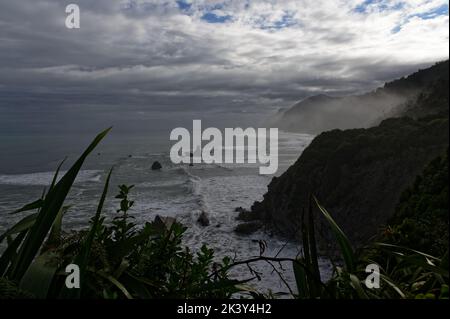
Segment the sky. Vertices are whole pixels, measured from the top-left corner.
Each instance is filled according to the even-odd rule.
[[[428,0],[389,1],[381,0],[328,0],[324,1],[284,0],[158,0],[149,1],[97,0],[60,1],[52,0],[0,0],[0,101],[6,101],[18,107],[24,101],[91,103],[138,103],[151,106],[167,107],[184,104],[191,107],[206,108],[214,105],[276,107],[289,105],[308,96],[321,93],[341,95],[368,91],[381,85],[386,81],[405,75],[438,61],[448,59],[449,51],[449,27],[448,0]],[[81,12],[81,29],[67,29],[64,23],[66,18],[65,7],[70,3],[78,4]]]

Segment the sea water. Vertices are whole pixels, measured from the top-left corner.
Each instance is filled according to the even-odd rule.
[[[68,155],[62,174],[73,162],[98,131],[113,124],[113,131],[90,156],[80,172],[66,202],[72,206],[64,217],[64,226],[67,230],[84,228],[94,214],[108,170],[113,167],[113,177],[104,211],[108,221],[114,216],[118,202],[114,198],[119,184],[135,185],[130,196],[136,202],[131,212],[138,226],[151,221],[158,215],[174,217],[188,227],[183,243],[195,251],[205,244],[214,249],[218,259],[228,256],[237,260],[246,259],[260,255],[259,242],[264,241],[267,245],[264,256],[293,257],[299,254],[300,248],[297,243],[261,230],[246,236],[236,234],[233,229],[238,225],[236,207],[250,208],[254,201],[261,200],[273,175],[259,175],[257,164],[193,164],[173,164],[169,158],[170,145],[169,135],[172,128],[182,126],[188,127],[192,120],[199,118],[207,125],[220,128],[229,127],[259,127],[268,113],[219,110],[207,112],[177,111],[171,112],[153,111],[142,107],[124,108],[105,106],[67,106],[58,108],[43,108],[26,107],[13,109],[4,107],[0,121],[0,233],[26,214],[12,215],[8,213],[38,198],[51,181],[56,167],[64,157]],[[279,169],[275,175],[280,175],[295,162],[314,137],[310,135],[279,132]],[[268,263],[260,262],[253,266],[261,273],[262,281],[254,280],[250,284],[264,291],[287,292],[287,287]],[[284,263],[281,272],[290,286],[295,287],[291,264]],[[244,266],[234,270],[232,274],[240,278],[253,277]],[[207,213],[211,224],[205,227],[196,223],[201,212]],[[321,270],[326,277],[331,269],[326,260],[321,260]],[[159,161],[163,168],[159,171],[152,171],[150,167],[154,161]]]

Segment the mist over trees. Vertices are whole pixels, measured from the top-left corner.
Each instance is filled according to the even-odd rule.
[[[377,125],[384,119],[397,116],[414,105],[418,99],[425,98],[426,92],[431,86],[448,81],[448,60],[436,64],[430,68],[422,70],[405,77],[387,83],[382,87],[366,94],[335,97],[322,94],[309,97],[297,103],[287,110],[277,113],[269,124],[284,130],[315,134],[334,129],[365,128]]]

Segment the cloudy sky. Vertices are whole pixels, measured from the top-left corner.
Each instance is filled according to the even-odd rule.
[[[376,87],[386,81],[447,58],[449,53],[449,29],[448,0],[428,0],[389,1],[381,0],[188,0],[155,0],[151,1],[95,0],[62,1],[52,0],[0,0],[0,98],[17,102],[26,97],[43,97],[63,100],[101,102],[127,101],[152,105],[169,101],[182,101],[195,104],[202,101],[273,106],[286,106],[306,96],[318,93],[341,94],[364,91]],[[79,5],[81,12],[81,29],[67,29],[64,23],[66,17],[65,6],[71,2]]]

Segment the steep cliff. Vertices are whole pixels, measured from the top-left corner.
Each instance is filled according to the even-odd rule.
[[[448,204],[449,200],[448,151],[447,152],[433,160],[416,179],[413,185],[404,191],[396,208],[394,216],[389,220],[388,225],[381,234],[380,241],[413,248],[417,250],[426,252],[434,256],[442,257],[449,248],[449,213]]]
[[[403,117],[386,119],[378,126],[366,129],[332,130],[318,135],[297,161],[281,176],[272,180],[262,202],[256,202],[251,210],[268,223],[285,234],[292,234],[298,230],[302,212],[307,207],[310,195],[314,194],[330,212],[354,244],[360,245],[368,241],[393,215],[403,191],[413,183],[415,179],[429,162],[446,151],[449,143],[448,110],[448,72],[446,77],[438,77],[435,81],[424,88],[417,99],[409,101],[402,110]],[[319,229],[324,243],[332,243],[327,226],[319,222]]]

